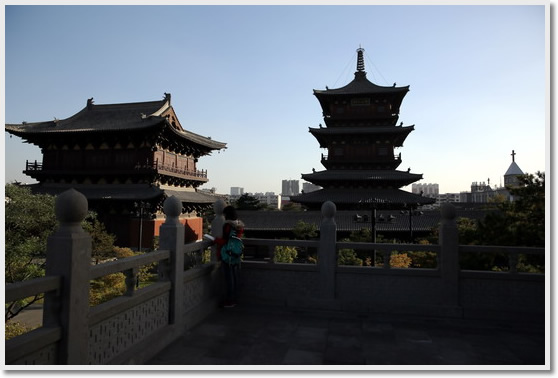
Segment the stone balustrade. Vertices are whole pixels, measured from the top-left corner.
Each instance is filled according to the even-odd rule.
[[[185,270],[185,254],[199,255],[211,245],[205,241],[183,245],[184,228],[178,221],[182,205],[176,197],[169,197],[164,204],[166,219],[160,230],[160,250],[95,266],[91,266],[91,237],[79,226],[87,212],[87,200],[76,190],[70,190],[57,197],[56,214],[61,226],[48,240],[46,277],[6,286],[6,302],[45,292],[43,326],[6,342],[6,364],[142,364],[216,310],[221,297],[222,281],[215,246],[211,246],[211,262]],[[326,201],[322,208],[323,217],[319,240],[306,241],[245,239],[245,246],[267,246],[272,254],[274,246],[283,245],[317,249],[317,264],[289,264],[246,260],[242,265],[241,302],[295,308],[372,313],[376,312],[459,317],[524,317],[532,321],[544,321],[545,307],[545,274],[517,273],[515,256],[522,253],[545,254],[542,248],[459,246],[454,211],[450,205],[443,206],[439,245],[426,246],[403,244],[348,243],[336,241],[335,204]],[[384,254],[384,261],[389,262],[389,256],[393,250],[430,251],[437,254],[437,267],[430,269],[408,269],[392,268],[387,262],[382,268],[337,266],[337,253],[342,248],[356,248]],[[125,295],[91,308],[88,300],[90,280],[117,272],[125,273],[127,288]],[[503,253],[511,256],[509,273],[464,271],[459,268],[459,253]],[[152,263],[158,263],[159,281],[142,288],[136,288],[134,284],[140,268]],[[219,200],[214,204],[215,216],[211,224],[213,237],[221,237],[224,203]]]

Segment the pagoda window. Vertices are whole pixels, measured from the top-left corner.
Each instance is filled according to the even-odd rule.
[[[351,100],[351,106],[370,106],[370,98],[354,98],[352,99]]]
[[[388,148],[386,147],[380,147],[378,150],[378,155],[381,156],[387,156],[388,154]]]

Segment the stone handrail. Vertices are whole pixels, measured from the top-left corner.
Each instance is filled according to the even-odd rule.
[[[61,286],[61,276],[49,276],[47,277],[42,277],[31,280],[7,284],[5,288],[5,302],[12,302],[21,299],[37,295],[42,293],[59,290]]]
[[[6,341],[6,364],[112,364],[141,363],[174,341],[187,329],[193,326],[217,309],[221,288],[221,275],[218,269],[216,246],[207,241],[184,244],[184,227],[179,220],[182,210],[182,202],[174,196],[167,198],[162,208],[167,218],[160,230],[160,250],[91,267],[91,238],[80,226],[87,213],[87,199],[77,191],[70,190],[57,197],[55,211],[60,224],[58,231],[48,238],[46,263],[46,277],[6,286],[6,301],[13,300],[44,292],[43,327]],[[323,206],[319,241],[245,239],[245,244],[269,246],[285,245],[317,249],[317,264],[281,264],[243,263],[244,301],[270,301],[281,306],[367,312],[376,310],[434,314],[457,317],[518,314],[530,317],[544,315],[544,274],[504,274],[500,273],[472,274],[459,269],[459,253],[506,253],[513,257],[519,254],[541,254],[545,250],[510,247],[459,246],[454,211],[451,205],[443,205],[439,245],[425,245],[338,242],[334,203],[326,202]],[[382,251],[390,254],[392,250],[436,252],[438,259],[438,269],[389,269],[389,263],[382,269],[359,269],[337,265],[338,250],[344,248]],[[125,295],[90,309],[88,301],[90,280],[117,272],[125,272],[128,290]],[[159,262],[159,281],[140,289],[135,289],[134,284],[139,267],[154,262]],[[185,271],[185,255],[205,250],[211,246],[211,263]],[[212,237],[222,237],[224,203],[219,200],[214,205],[215,217],[211,223]]]

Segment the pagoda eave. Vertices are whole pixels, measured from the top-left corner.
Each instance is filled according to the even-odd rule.
[[[341,189],[325,188],[320,190],[291,197],[291,201],[305,205],[311,208],[319,208],[325,201],[331,201],[336,204],[338,209],[369,209],[373,208],[380,209],[392,209],[415,208],[419,206],[435,203],[434,199],[422,196],[399,189],[395,190],[391,189],[357,189],[351,190]]]
[[[331,142],[338,141],[342,136],[346,139],[353,137],[358,138],[360,140],[368,138],[376,138],[381,135],[383,137],[387,139],[392,139],[395,147],[401,147],[408,136],[414,129],[414,125],[409,126],[379,126],[351,127],[337,127],[315,128],[309,128],[309,132],[318,140],[320,147],[325,148],[329,146]]]

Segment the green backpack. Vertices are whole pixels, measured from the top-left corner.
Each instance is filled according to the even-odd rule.
[[[221,249],[221,253],[222,261],[228,264],[239,264],[241,260],[241,257],[243,253],[244,246],[243,242],[237,235],[236,231],[233,229],[230,234],[229,238],[227,242]]]

